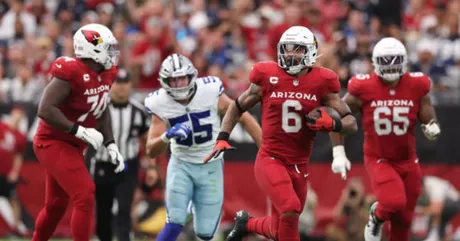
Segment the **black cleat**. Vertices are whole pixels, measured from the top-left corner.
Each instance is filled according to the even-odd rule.
[[[235,219],[235,224],[233,228],[229,234],[226,239],[226,241],[241,241],[248,233],[247,228],[246,230],[246,225],[250,217],[248,212],[243,210],[241,210],[237,212]]]

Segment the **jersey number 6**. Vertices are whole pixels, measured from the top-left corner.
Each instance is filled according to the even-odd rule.
[[[286,100],[282,105],[282,129],[287,133],[294,133],[299,132],[302,126],[302,119],[300,115],[296,112],[292,111],[290,113],[290,108],[295,110],[296,111],[301,111],[302,107],[301,103],[297,100]],[[290,125],[289,121],[292,120],[291,123],[293,120],[293,125]]]

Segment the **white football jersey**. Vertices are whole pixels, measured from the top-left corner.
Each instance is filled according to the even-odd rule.
[[[182,160],[193,163],[203,163],[205,158],[211,153],[220,130],[220,116],[218,112],[218,100],[224,89],[221,80],[217,77],[209,76],[196,79],[196,92],[188,104],[181,104],[175,100],[162,88],[150,94],[145,100],[145,106],[150,113],[156,115],[168,124],[168,128],[173,126],[178,123],[185,123],[190,126],[192,131],[186,140],[177,140],[171,139],[171,151],[173,155]]]

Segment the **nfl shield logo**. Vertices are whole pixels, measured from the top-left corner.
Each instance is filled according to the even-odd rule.
[[[296,87],[299,85],[299,81],[297,79],[293,81],[293,85]]]
[[[395,95],[395,90],[391,89],[390,91],[390,95]]]

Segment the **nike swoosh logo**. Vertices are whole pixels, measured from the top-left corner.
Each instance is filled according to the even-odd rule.
[[[57,66],[55,67],[61,68],[63,66],[59,64],[54,64]]]

